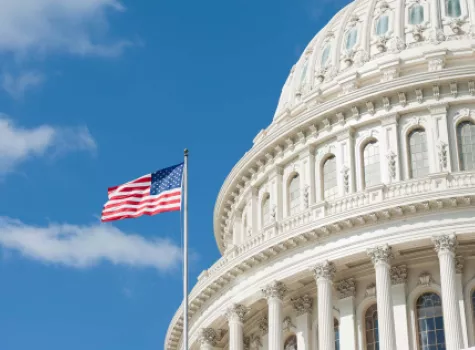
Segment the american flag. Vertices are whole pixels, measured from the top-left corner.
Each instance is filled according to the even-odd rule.
[[[101,219],[103,222],[119,220],[129,218],[135,218],[144,215],[155,215],[164,212],[181,210],[182,181],[184,164],[182,163],[143,176],[119,186],[112,187],[108,189],[108,201],[104,206]]]

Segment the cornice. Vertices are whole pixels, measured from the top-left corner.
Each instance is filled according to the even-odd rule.
[[[467,84],[473,76],[473,68],[464,67],[442,71],[423,73],[381,84],[376,92],[370,87],[360,89],[346,96],[314,106],[304,112],[299,116],[294,118],[267,135],[267,137],[257,144],[240,160],[232,170],[222,186],[217,199],[214,211],[214,231],[220,251],[224,252],[221,235],[226,225],[223,216],[227,201],[234,203],[240,196],[238,186],[244,188],[242,178],[247,176],[251,173],[249,169],[255,169],[252,178],[269,170],[267,165],[275,162],[279,157],[279,164],[285,164],[284,158],[291,154],[298,153],[301,149],[300,145],[316,147],[316,145],[341,132],[347,127],[358,128],[359,123],[366,123],[373,119],[377,120],[386,118],[399,112],[409,113],[418,110],[426,110],[440,104],[454,102],[473,102],[475,98],[473,92],[460,92],[455,96],[451,94],[444,95],[444,101],[439,101],[431,95],[422,95],[422,104],[407,100],[406,96],[418,86],[431,87],[435,83],[449,87],[451,83],[456,82]],[[337,110],[346,116],[345,122],[342,126],[337,123],[327,127],[320,128],[316,125],[330,115],[335,115]],[[364,105],[364,101],[372,101],[378,101],[378,107],[373,113]],[[383,96],[392,102],[389,110],[383,106]],[[298,133],[302,133],[302,129],[306,135],[304,141],[296,142]],[[266,159],[256,166],[255,163],[260,159]],[[272,151],[276,149],[280,149],[279,155]],[[401,94],[404,94],[404,103],[401,102]],[[234,198],[229,197],[231,193],[235,193]],[[355,110],[359,111],[356,115]]]

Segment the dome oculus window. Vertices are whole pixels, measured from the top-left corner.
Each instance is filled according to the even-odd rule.
[[[421,24],[424,20],[424,7],[419,4],[415,4],[410,8],[409,13],[409,23],[412,25],[417,25]]]
[[[329,59],[331,50],[331,44],[327,44],[324,49],[322,53],[321,60],[321,66],[325,67]]]
[[[434,293],[425,293],[418,298],[416,304],[417,318],[418,338],[419,350],[433,350],[446,349],[445,340],[443,320],[442,305],[440,297]]]
[[[375,185],[380,184],[381,180],[380,167],[380,157],[378,141],[376,140],[372,140],[365,145],[363,153],[363,161],[364,171],[363,171],[365,187],[369,187]]]
[[[358,33],[356,28],[352,28],[346,33],[345,44],[346,50],[350,50],[353,49],[356,44],[357,40]]]
[[[462,13],[461,7],[460,0],[445,0],[446,2],[446,11],[448,16],[451,17],[460,17]]]
[[[424,177],[429,174],[429,164],[428,157],[427,140],[426,133],[424,129],[416,129],[410,133],[408,137],[410,165],[410,174],[411,178],[419,178]]]
[[[365,348],[367,350],[379,350],[379,344],[378,323],[378,319],[377,306],[378,305],[374,304],[368,308],[365,314],[365,337],[366,341]]]
[[[459,151],[460,169],[461,171],[474,170],[475,168],[475,125],[470,121],[465,121],[458,124],[457,129],[457,134]]]
[[[336,163],[336,158],[334,155],[330,155],[325,161],[323,165],[323,196],[325,200],[333,199],[337,196],[338,190],[337,178]]]
[[[293,215],[295,214],[299,211],[300,207],[300,192],[299,175],[295,174],[292,178],[289,183],[289,215]]]
[[[382,36],[388,32],[389,28],[389,17],[386,15],[382,15],[384,16],[379,17],[377,21],[376,22],[376,27],[375,29],[376,35],[381,36]]]

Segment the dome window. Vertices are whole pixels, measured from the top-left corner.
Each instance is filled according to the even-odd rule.
[[[426,133],[424,129],[416,129],[409,134],[408,139],[409,146],[410,166],[410,173],[412,178],[419,178],[424,177],[429,174],[429,166],[428,153],[427,140]]]
[[[376,25],[375,32],[376,30],[376,35],[381,36],[382,36],[388,32],[389,28],[389,17],[386,15],[380,17],[379,18],[376,23]]]
[[[460,17],[462,13],[461,8],[460,0],[446,0],[446,11],[448,16],[451,17]]]
[[[380,169],[380,157],[379,146],[377,140],[372,140],[365,145],[363,153],[364,167],[364,181],[365,187],[368,187],[380,184],[381,180]]]
[[[338,193],[337,173],[336,162],[336,158],[333,154],[326,159],[323,165],[323,191],[324,199],[327,200],[332,199],[336,197]]]
[[[331,45],[329,44],[327,44],[324,49],[322,53],[321,60],[321,66],[324,67],[325,67],[329,59],[331,50]]]
[[[293,215],[297,213],[300,209],[300,182],[299,175],[295,174],[290,181],[288,188],[289,194],[288,199],[289,197],[289,215]]]
[[[457,133],[459,153],[460,167],[460,171],[475,170],[475,125],[470,121],[466,121],[461,123],[457,127]]]
[[[409,23],[412,25],[417,25],[421,24],[424,20],[424,8],[421,4],[416,4],[410,8],[409,13]]]
[[[346,50],[351,50],[356,45],[358,33],[356,28],[351,28],[346,34],[346,38],[345,42]]]
[[[271,214],[270,211],[270,198],[269,194],[265,194],[262,204],[262,227],[264,227],[270,223]]]

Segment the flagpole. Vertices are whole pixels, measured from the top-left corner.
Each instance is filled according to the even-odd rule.
[[[184,350],[189,350],[188,343],[188,276],[188,149],[184,149],[184,173],[183,180],[184,184],[183,199],[183,225],[184,229],[183,236],[184,234],[183,243],[184,244],[183,251],[183,287],[184,299],[183,303],[184,307],[183,320],[183,328]]]

